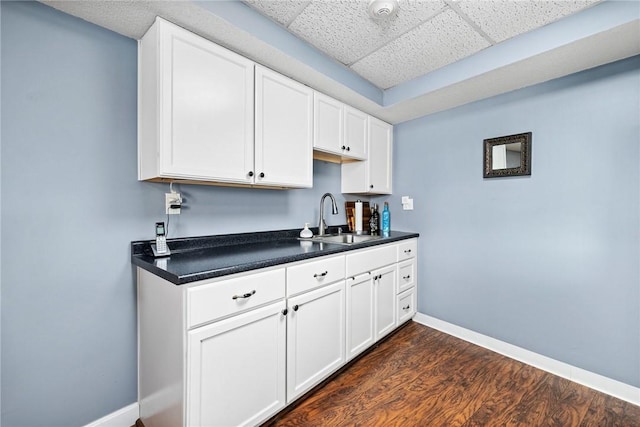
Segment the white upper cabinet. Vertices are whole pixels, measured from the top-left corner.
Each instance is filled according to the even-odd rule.
[[[368,119],[368,115],[354,108],[344,105],[344,145],[348,153],[347,153],[350,157],[363,160],[367,158],[367,143],[368,131],[367,127]]]
[[[138,180],[175,181],[278,188],[312,188],[314,149],[319,159],[342,163],[342,193],[391,194],[392,126],[247,59],[160,18],[156,18],[155,22],[139,42],[138,109]]]
[[[154,24],[141,40],[139,49],[139,180],[178,180],[277,187],[311,187],[313,158],[313,90],[272,71],[258,66],[253,62],[158,17]]]
[[[343,104],[336,100],[318,92],[314,92],[314,141],[313,145],[315,150],[336,154],[342,154],[342,145],[344,124],[343,113]]]
[[[273,186],[296,187],[312,187],[313,173],[313,92],[310,88],[263,67],[256,65],[255,74],[256,79],[255,90],[255,162],[256,184]]]
[[[318,92],[314,92],[314,150],[336,155],[342,158],[362,160],[366,158],[367,118],[366,114]]]
[[[157,17],[155,23],[139,43],[139,179],[144,180],[168,178],[239,183],[252,183],[249,173],[254,168],[254,63],[217,45]]]
[[[361,162],[342,163],[342,193],[365,194],[392,194],[392,162],[393,140],[393,126],[373,117],[368,117],[367,131],[368,135],[368,159]]]
[[[392,190],[392,166],[393,132],[393,126],[370,116],[369,121],[369,156],[368,160],[369,166],[369,192],[380,194],[391,194]]]

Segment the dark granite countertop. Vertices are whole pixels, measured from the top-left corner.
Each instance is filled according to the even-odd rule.
[[[132,263],[177,285],[298,261],[399,241],[420,236],[416,233],[393,231],[387,237],[350,245],[346,245],[304,241],[298,240],[299,230],[281,230],[283,231],[261,232],[223,235],[172,239],[167,240],[171,253],[170,257],[160,258],[153,257],[150,245],[155,240],[137,241],[131,242],[131,255]]]

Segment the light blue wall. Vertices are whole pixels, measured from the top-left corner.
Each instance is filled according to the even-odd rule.
[[[640,226],[639,57],[597,69],[400,125],[396,129],[394,190],[392,201],[393,229],[420,231],[420,311],[639,387]],[[166,185],[136,182],[136,42],[33,2],[1,2],[1,50],[0,241],[2,426],[80,426],[136,401],[136,355],[135,284],[129,258],[129,241],[152,237],[153,222],[166,219],[162,214]],[[281,191],[182,186],[189,208],[178,218],[172,217],[171,236],[203,235],[300,227],[303,222],[317,222],[319,197],[328,190],[340,197],[339,166],[315,162],[314,189]],[[482,138],[533,131],[533,175],[529,178],[482,180]],[[416,209],[407,213],[399,210],[399,196],[414,196]],[[328,218],[330,223],[344,223],[343,215]]]
[[[164,195],[169,185],[137,182],[136,136],[137,42],[33,2],[1,2],[1,201],[1,276],[2,426],[80,426],[137,401],[137,346],[134,272],[129,259],[129,241],[153,237],[153,222],[163,220]],[[170,237],[217,234],[303,227],[303,222],[317,223],[320,196],[327,191],[333,192],[342,206],[338,165],[315,162],[314,189],[285,191],[241,189],[204,186],[181,186],[189,208],[177,218],[172,216]],[[345,224],[344,214],[327,217],[328,224]]]
[[[640,385],[640,56],[402,124],[395,127],[395,167],[392,227],[420,232],[419,311],[435,317],[634,386]],[[482,179],[483,139],[529,131],[533,133],[531,177]],[[399,207],[401,195],[414,196],[415,211],[402,211]]]

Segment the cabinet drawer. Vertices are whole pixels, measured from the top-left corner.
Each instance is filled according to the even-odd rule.
[[[398,262],[415,257],[417,253],[417,239],[410,239],[410,240],[403,242],[398,245],[398,249],[397,260]]]
[[[392,244],[370,249],[363,250],[346,256],[346,276],[350,277],[382,267],[396,262],[397,254],[397,245]]]
[[[397,310],[396,312],[398,317],[397,322],[398,325],[412,318],[416,311],[416,288],[412,286],[412,288],[402,293],[397,296]]]
[[[220,281],[191,288],[187,291],[187,298],[188,328],[251,309],[272,301],[284,298],[285,294],[285,268],[278,269]]]
[[[342,255],[337,257],[323,258],[316,261],[306,262],[305,263],[287,268],[287,296],[291,296],[329,284],[345,278],[345,257]]]
[[[398,286],[397,293],[401,293],[415,285],[415,259],[410,259],[402,262],[398,264],[398,281],[397,279]]]

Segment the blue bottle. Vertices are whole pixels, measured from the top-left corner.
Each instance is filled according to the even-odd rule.
[[[382,214],[382,233],[383,237],[389,237],[390,229],[390,212],[388,206],[388,202],[385,202]]]

